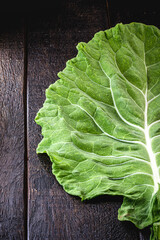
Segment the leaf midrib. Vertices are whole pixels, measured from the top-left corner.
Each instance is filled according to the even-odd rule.
[[[149,130],[150,126],[148,124],[148,104],[151,102],[147,100],[148,84],[146,84],[146,92],[145,94],[139,89],[143,94],[145,101],[144,121],[144,130],[143,128],[129,122],[120,114],[118,109],[114,100],[114,95],[111,86],[111,79],[104,70],[99,60],[100,67],[109,80],[110,82],[110,88],[114,106],[118,114],[123,121],[127,124],[138,129],[143,132],[145,137],[146,143],[141,145],[144,145],[148,153],[151,165],[152,173],[153,173],[154,189],[153,195],[157,192],[159,188],[160,178],[158,168],[156,161],[156,156],[152,149],[151,139],[149,135]],[[144,49],[144,64],[146,72],[146,80],[148,80],[147,65],[146,66],[145,51],[145,46],[143,41]],[[129,80],[127,79],[126,79],[127,81]],[[133,140],[132,144],[134,142]],[[137,142],[140,143],[142,142]]]
[[[159,187],[158,183],[160,182],[160,179],[158,167],[156,161],[156,156],[152,149],[152,142],[151,144],[152,139],[150,138],[149,131],[150,126],[148,124],[148,106],[150,102],[149,100],[148,102],[148,71],[146,62],[146,58],[145,45],[143,41],[144,53],[144,63],[146,74],[146,80],[147,80],[145,96],[145,104],[144,121],[144,131],[146,143],[146,147],[149,157],[151,165],[152,173],[153,173],[154,187],[154,191],[152,196],[154,196],[155,193],[158,192]]]
[[[152,149],[151,139],[149,135],[149,131],[148,120],[147,121],[148,117],[148,105],[149,101],[147,101],[147,91],[148,91],[146,88],[145,101],[145,105],[144,122],[144,131],[146,143],[146,147],[149,157],[151,163],[151,167],[153,175],[154,185],[154,191],[153,195],[154,194],[158,191],[159,188],[158,183],[160,182],[160,178],[158,168],[156,161],[156,157],[155,154]]]

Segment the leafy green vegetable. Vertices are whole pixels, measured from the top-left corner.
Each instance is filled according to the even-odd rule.
[[[68,193],[79,196],[83,199],[90,199],[100,194],[124,195],[123,203],[118,213],[119,220],[129,220],[141,229],[152,224],[153,228],[151,239],[159,239],[160,231],[159,227],[160,217],[160,30],[153,26],[149,26],[139,23],[119,24],[109,30],[97,32],[93,39],[87,43],[78,43],[78,56],[68,61],[64,70],[58,74],[59,80],[46,90],[46,100],[36,117],[36,121],[42,128],[43,139],[38,146],[37,153],[47,153],[53,164],[53,174]]]

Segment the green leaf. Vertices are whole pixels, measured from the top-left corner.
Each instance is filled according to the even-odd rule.
[[[47,153],[53,164],[53,173],[66,192],[79,196],[83,199],[90,199],[101,194],[120,195],[124,196],[123,204],[119,210],[118,216],[119,220],[128,220],[132,222],[140,229],[160,221],[160,30],[153,26],[149,26],[139,23],[119,24],[109,30],[97,32],[93,39],[87,43],[79,43],[77,47],[78,53],[76,57],[68,61],[64,70],[58,74],[59,80],[46,90],[46,99],[43,106],[39,111],[36,117],[36,121],[42,128],[43,139],[38,146],[37,153]]]

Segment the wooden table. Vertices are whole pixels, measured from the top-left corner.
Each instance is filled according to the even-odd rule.
[[[121,222],[117,220],[117,211],[122,202],[122,198],[108,196],[98,197],[90,201],[81,202],[79,198],[67,194],[57,182],[51,172],[51,164],[46,154],[38,157],[35,150],[41,139],[40,127],[35,124],[34,119],[39,108],[41,108],[45,98],[45,90],[49,85],[57,80],[57,73],[64,68],[67,60],[75,56],[77,52],[76,47],[77,43],[81,41],[89,41],[97,31],[106,29],[114,25],[119,22],[128,23],[134,21],[143,22],[147,24],[153,24],[159,27],[159,11],[152,1],[152,6],[143,6],[135,2],[126,1],[102,0],[69,0],[67,1],[57,0],[46,9],[42,5],[40,10],[23,13],[10,13],[0,16],[0,137],[0,230],[0,239],[7,240],[19,240],[23,239],[36,240],[132,240],[149,239],[149,229],[140,231],[133,226],[133,224]]]

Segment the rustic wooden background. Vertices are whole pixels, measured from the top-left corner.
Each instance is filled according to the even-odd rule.
[[[43,1],[38,8],[34,6],[26,11],[14,9],[0,15],[0,172],[0,239],[5,240],[99,240],[149,240],[149,228],[139,232],[131,223],[117,221],[117,211],[122,202],[122,198],[108,196],[98,197],[90,201],[81,202],[79,198],[68,195],[57,182],[51,172],[51,165],[49,160],[46,155],[37,156],[35,150],[41,139],[40,128],[35,124],[34,119],[39,108],[41,108],[45,98],[45,90],[49,85],[57,80],[57,73],[64,68],[67,60],[75,56],[77,52],[75,47],[79,41],[89,41],[97,31],[104,30],[113,26],[119,22],[128,23],[134,21],[150,24],[160,27],[158,6],[152,1],[140,6],[141,2],[107,0],[55,0],[53,4]]]

